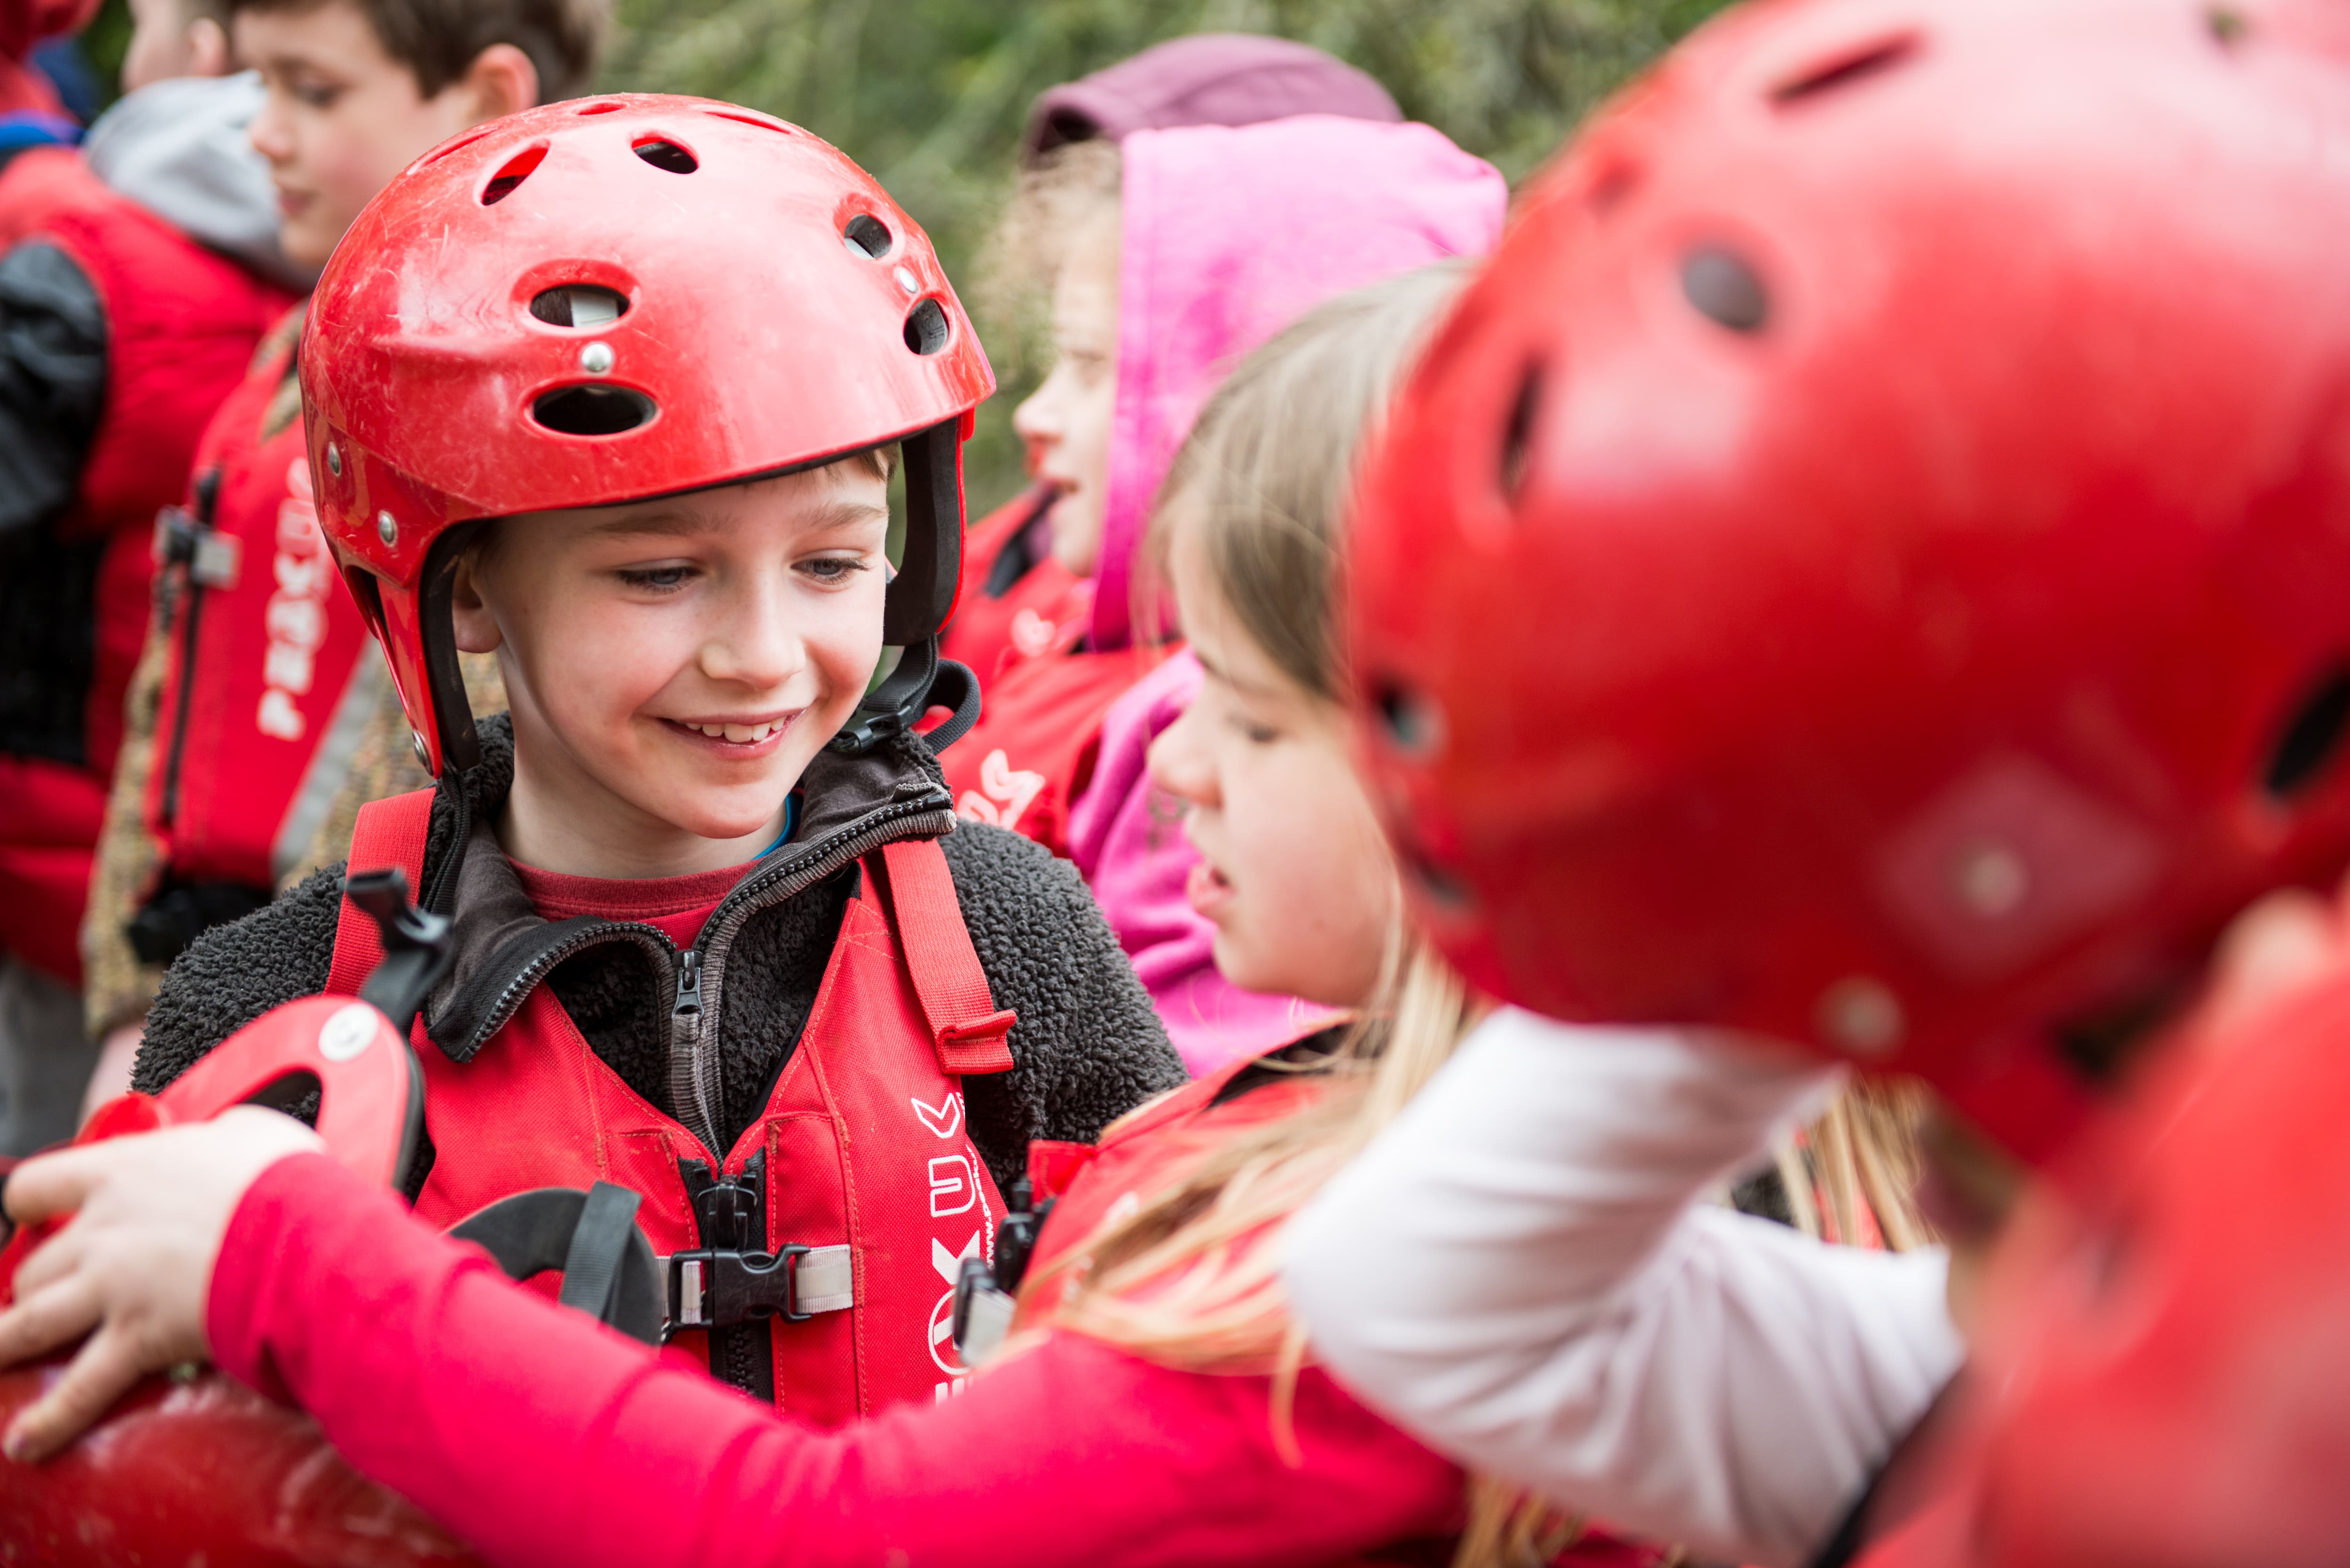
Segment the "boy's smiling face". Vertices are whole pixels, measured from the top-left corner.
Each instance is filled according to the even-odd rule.
[[[515,723],[517,774],[499,836],[512,857],[543,869],[612,878],[670,876],[742,864],[780,832],[785,798],[806,765],[851,716],[879,659],[886,576],[887,483],[875,462],[854,459],[777,479],[618,506],[502,518],[460,566],[453,593],[458,647],[498,653]]]

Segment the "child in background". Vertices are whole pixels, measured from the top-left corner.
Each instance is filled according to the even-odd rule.
[[[0,7],[0,163],[16,150],[33,146],[71,145],[80,130],[36,56],[83,28],[99,8],[94,0],[10,0]]]
[[[302,441],[294,352],[300,311],[281,314],[265,348],[205,428],[185,506],[171,528],[167,610],[150,626],[132,733],[109,801],[109,823],[81,940],[91,975],[87,1023],[105,1047],[88,1092],[93,1104],[127,1085],[145,1014],[165,967],[202,931],[257,909],[305,862],[388,680],[319,538]],[[231,0],[237,55],[258,68],[265,94],[248,130],[276,189],[283,248],[301,266],[322,266],[359,210],[403,166],[455,131],[588,86],[605,30],[605,0]]]
[[[1141,752],[1196,688],[1197,669],[1187,660],[1157,674],[1112,731],[1104,716],[1167,656],[1132,615],[1136,555],[1149,502],[1195,413],[1238,357],[1322,297],[1417,265],[1488,250],[1499,233],[1507,194],[1499,174],[1424,126],[1304,115],[1267,124],[1137,131],[1117,145],[1097,140],[1065,147],[1028,183],[1032,253],[1053,281],[1056,369],[1014,418],[1037,472],[1055,493],[1049,513],[1056,558],[1084,569],[1090,587],[1085,619],[1061,625],[1049,647],[1004,663],[986,689],[986,714],[947,770],[963,814],[1012,826],[1076,860],[1152,994],[1170,1034],[1196,1072],[1254,1053],[1302,1023],[1294,999],[1243,992],[1212,969],[1209,929],[1182,901],[1194,857],[1142,780]]]
[[[71,1134],[93,1054],[74,985],[86,977],[72,936],[82,921],[110,775],[121,753],[138,759],[143,727],[124,711],[150,611],[156,513],[182,496],[200,432],[245,368],[256,342],[309,277],[277,248],[275,197],[244,130],[261,97],[254,78],[232,75],[224,16],[208,0],[138,0],[122,78],[126,95],[92,127],[84,144],[17,150],[0,182],[0,1096],[6,1107],[0,1153],[21,1154]]]
[[[1074,234],[1092,214],[1081,185],[1048,172],[1074,144],[1098,141],[1114,147],[1134,131],[1196,125],[1248,125],[1310,112],[1391,124],[1403,117],[1384,88],[1369,76],[1309,46],[1281,38],[1243,34],[1202,34],[1176,38],[1037,96],[1021,143],[1021,191],[993,244],[1009,307],[1018,312],[1042,277],[1048,291],[1063,259],[1047,236]],[[973,670],[987,689],[1017,659],[1044,656],[1082,635],[1090,606],[1108,436],[1107,409],[1066,442],[1062,468],[1087,478],[1071,485],[1041,482],[973,525],[968,544],[959,612],[941,651]],[[1050,373],[1089,379],[1088,355],[1109,362],[1112,346],[1063,340]]]
[[[1302,1369],[1274,1279],[1278,1235],[1289,1213],[1390,1117],[1451,1051],[1471,1011],[1458,981],[1402,928],[1396,871],[1351,767],[1334,649],[1303,649],[1293,627],[1324,627],[1355,441],[1460,275],[1424,270],[1325,306],[1245,362],[1204,414],[1160,515],[1178,598],[1209,673],[1201,700],[1161,739],[1155,761],[1215,863],[1249,864],[1217,903],[1218,953],[1256,979],[1354,1015],[1294,1048],[1229,1066],[1111,1127],[1047,1219],[1020,1299],[1024,1328],[959,1397],[829,1437],[763,1413],[656,1366],[640,1351],[504,1283],[466,1253],[404,1221],[395,1203],[313,1157],[270,1163],[307,1140],[291,1123],[207,1128],[141,1149],[133,1142],[70,1153],[12,1178],[7,1201],[20,1219],[102,1168],[117,1185],[192,1159],[227,1185],[201,1251],[220,1247],[209,1321],[221,1364],[249,1379],[265,1357],[350,1461],[420,1503],[495,1563],[1021,1564],[1293,1564],[1403,1560],[1636,1565],[1663,1559],[1468,1480]],[[70,1288],[36,1257],[19,1282],[26,1304],[0,1320],[0,1357],[25,1355],[42,1292]],[[87,1382],[11,1432],[17,1454],[47,1452],[70,1428],[57,1414],[111,1389]],[[202,1283],[175,1279],[174,1345],[202,1354]],[[494,1419],[505,1461],[486,1479],[467,1435]],[[1269,513],[1253,483],[1278,468],[1291,511]],[[142,1243],[109,1231],[99,1252]]]

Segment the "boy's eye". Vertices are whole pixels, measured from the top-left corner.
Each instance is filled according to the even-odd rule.
[[[623,569],[618,575],[631,587],[659,590],[671,590],[681,586],[690,574],[690,568],[679,566],[636,569]]]
[[[846,581],[855,574],[869,569],[868,563],[860,557],[815,557],[801,563],[799,569],[820,582],[837,583]]]

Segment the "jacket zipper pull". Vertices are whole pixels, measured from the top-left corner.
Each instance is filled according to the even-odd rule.
[[[699,950],[689,948],[680,954],[676,1001],[672,1008],[670,1068],[670,1087],[672,1115],[707,1146],[714,1146],[716,1139],[710,1089],[703,1080],[700,1032],[702,1012]]]

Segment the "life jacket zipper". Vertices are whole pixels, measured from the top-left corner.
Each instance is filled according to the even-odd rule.
[[[702,952],[691,946],[678,954],[676,995],[671,1016],[670,1087],[673,1115],[700,1138],[715,1160],[723,1158],[717,1136],[713,1102],[719,1094],[712,1072],[706,1074],[701,1038],[704,1015],[701,981]]]

